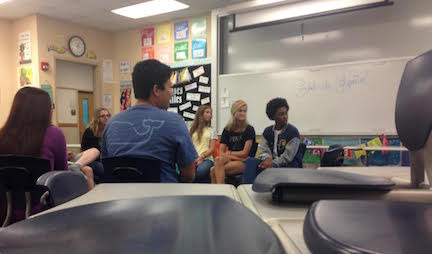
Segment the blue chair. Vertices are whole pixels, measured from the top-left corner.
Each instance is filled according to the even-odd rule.
[[[147,157],[116,156],[118,157],[111,157],[103,158],[102,161],[104,168],[104,175],[101,182],[106,183],[122,183],[145,182],[160,182],[160,169],[161,163],[159,160]]]

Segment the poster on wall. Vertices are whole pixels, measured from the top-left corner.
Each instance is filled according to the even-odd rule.
[[[112,106],[112,94],[104,94],[104,96],[103,107],[107,108],[111,108]]]
[[[183,21],[174,24],[174,30],[175,40],[178,41],[183,40],[187,40],[188,38],[189,29],[188,26],[188,21]]]
[[[205,38],[207,35],[207,28],[206,24],[207,18],[205,17],[200,17],[202,18],[198,18],[192,19],[191,24],[191,37],[194,38]]]
[[[158,60],[166,64],[170,63],[171,61],[171,45],[163,45],[158,47]]]
[[[206,39],[195,39],[193,40],[192,41],[192,50],[191,48],[192,54],[192,59],[195,59],[206,58]]]
[[[174,48],[174,60],[176,61],[180,61],[187,60],[188,58],[188,43],[187,41],[185,42],[181,42],[175,43]]]
[[[78,94],[77,90],[69,89],[57,88],[56,90],[57,120],[59,124],[77,124],[78,122]]]
[[[143,48],[142,49],[142,60],[154,59],[154,47],[145,47]]]
[[[159,25],[156,30],[157,38],[157,43],[159,44],[170,43],[171,39],[170,34],[171,34],[170,27],[170,23],[166,23],[166,24]]]
[[[24,64],[31,63],[31,36],[30,32],[22,32],[24,33],[19,33],[19,62],[20,64]]]
[[[114,78],[113,77],[113,64],[112,60],[105,59],[104,61],[103,59],[103,81],[106,82],[112,82]]]
[[[34,85],[34,75],[33,66],[29,65],[24,65],[26,66],[22,66],[18,67],[18,87],[29,86]]]
[[[185,121],[193,121],[197,110],[202,105],[211,105],[211,67],[210,63],[205,65],[199,65],[180,68],[173,68],[172,78],[173,84],[172,90],[173,94],[170,101],[170,105],[168,111],[178,113],[183,117]],[[195,70],[203,70],[202,74],[198,76],[192,76],[191,74]]]
[[[132,86],[132,82],[130,81],[123,81],[121,82],[120,83],[120,111],[124,111],[131,107],[131,98]]]
[[[51,102],[52,108],[54,108],[54,99],[53,95],[52,86],[50,84],[46,83],[42,84],[41,85],[41,89],[45,91],[49,94]]]
[[[141,35],[142,47],[146,47],[153,46],[154,44],[154,28],[146,28],[141,30]]]
[[[131,71],[131,65],[129,61],[120,61],[120,74],[129,74]]]

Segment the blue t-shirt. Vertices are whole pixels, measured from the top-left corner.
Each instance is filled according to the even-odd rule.
[[[176,163],[181,167],[191,164],[198,156],[191,139],[185,123],[180,115],[148,105],[137,105],[112,117],[107,124],[104,130],[102,145],[102,158],[114,156],[146,156],[161,160],[161,182],[178,182],[178,176],[175,165]]]

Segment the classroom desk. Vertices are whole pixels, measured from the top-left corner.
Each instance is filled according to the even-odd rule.
[[[88,204],[107,201],[123,199],[128,199],[148,197],[167,196],[209,195],[226,196],[240,202],[240,199],[234,186],[233,185],[197,184],[189,184],[183,183],[179,184],[159,183],[112,183],[110,184],[99,184],[92,190],[85,194],[70,201],[35,215],[33,216],[38,216],[47,213],[67,208]]]
[[[310,253],[303,239],[303,222],[309,206],[308,204],[276,204],[272,202],[271,193],[257,193],[252,190],[252,186],[251,183],[246,185],[240,185],[237,189],[239,195],[242,203],[253,212],[259,216],[262,220],[268,224],[279,238],[287,253],[294,253],[303,254]]]

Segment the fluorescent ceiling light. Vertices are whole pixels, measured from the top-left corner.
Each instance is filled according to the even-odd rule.
[[[189,6],[174,0],[153,0],[117,9],[110,11],[119,15],[125,16],[130,18],[137,19],[145,17],[153,16],[161,14],[189,8]]]
[[[268,8],[250,12],[235,14],[235,26],[234,30],[240,30],[271,23],[291,21],[308,18],[342,12],[350,11],[360,9],[393,4],[390,0],[308,0],[284,5],[276,6]]]
[[[0,4],[2,4],[9,1],[11,0],[0,0]]]

